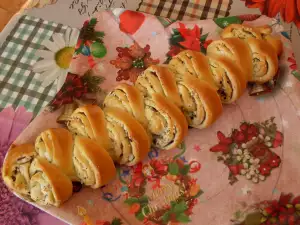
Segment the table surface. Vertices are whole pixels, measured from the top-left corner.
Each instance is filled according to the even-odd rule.
[[[11,71],[16,77],[14,82],[19,83],[12,83],[9,99],[0,96],[0,110],[8,108],[12,103],[13,107],[6,111],[12,115],[13,120],[17,120],[19,114],[28,120],[21,119],[18,121],[21,125],[14,131],[16,135],[22,131],[33,117],[53,98],[57,91],[57,81],[45,88],[39,87],[40,83],[40,79],[19,79],[22,73],[26,73],[33,64],[38,61],[38,57],[30,53],[33,49],[38,48],[43,40],[49,38],[55,33],[63,33],[70,28],[80,28],[84,20],[97,11],[108,8],[119,8],[138,9],[145,12],[163,16],[173,19],[202,19],[216,17],[223,17],[227,15],[252,14],[261,14],[259,8],[246,8],[245,1],[235,0],[229,8],[231,1],[224,1],[222,6],[218,6],[217,1],[189,1],[194,5],[198,4],[200,7],[193,7],[192,11],[188,5],[182,8],[182,5],[175,7],[180,7],[180,10],[175,13],[170,10],[171,1],[139,0],[132,1],[126,0],[59,0],[29,1],[24,9],[9,20],[19,9],[26,0],[1,0],[0,5],[0,26],[6,26],[0,34],[0,45],[2,45],[0,55],[0,61],[2,72],[0,75],[0,90],[3,95],[1,88],[6,76],[6,72]],[[0,187],[0,202],[6,213],[0,215],[0,221],[8,221],[4,224],[65,224],[51,216],[41,212],[14,197],[9,193],[1,180]],[[300,36],[299,31],[294,23],[285,23],[286,18],[281,18],[277,15],[274,19],[274,29],[278,29],[278,31],[285,31],[291,36],[292,43],[295,47],[295,58],[299,63],[300,57],[300,48],[296,47],[300,40]],[[7,139],[0,139],[0,163],[2,163],[7,148],[12,140],[11,134],[7,134]],[[24,97],[22,88],[12,87],[13,85],[18,86],[20,82],[27,83],[27,87],[39,91],[32,92],[32,96]],[[16,41],[14,43],[15,54],[5,52],[8,48],[12,49],[11,42],[5,42],[9,38]],[[19,106],[25,106],[21,114],[18,110],[13,110]],[[21,24],[18,22],[22,15],[27,15]],[[40,34],[40,39],[35,39],[33,35]],[[15,213],[17,219],[12,219],[12,213]],[[26,46],[26,50],[22,51],[20,46]],[[0,124],[3,124],[3,117],[0,116]],[[207,2],[210,2],[210,10],[206,6]],[[42,20],[32,20],[33,16]],[[11,64],[11,67],[2,67],[7,64]],[[14,130],[14,125],[10,125],[10,129]],[[25,41],[26,36],[31,37]],[[14,62],[20,62],[16,66]],[[8,95],[6,89],[4,95]],[[39,107],[32,106],[37,104]],[[156,9],[160,6],[160,10]],[[6,132],[12,133],[10,130]]]

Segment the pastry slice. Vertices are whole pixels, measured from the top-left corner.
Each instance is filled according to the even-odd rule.
[[[252,52],[253,72],[253,81],[259,83],[264,83],[272,79],[276,74],[278,70],[278,61],[277,52],[271,44],[266,41],[252,38],[250,38],[246,41],[249,45]]]
[[[228,26],[222,31],[221,36],[223,38],[227,38],[236,37],[244,40],[250,38],[261,39],[264,37],[261,35],[267,32],[268,32],[265,27],[258,28],[247,25],[237,24],[232,24]]]
[[[182,78],[186,74],[191,75],[205,81],[209,83],[213,86],[215,85],[214,82],[212,74],[210,69],[208,60],[206,56],[199,52],[188,50],[186,50],[181,52],[172,58],[168,65],[170,69],[176,76],[177,77]]]
[[[31,164],[33,160],[36,155],[36,152],[33,145],[29,144],[23,144],[18,146],[12,145],[9,150],[4,161],[2,169],[2,176],[5,183],[8,187],[24,198],[28,198],[30,195],[30,178],[29,169]]]
[[[231,103],[237,100],[244,92],[246,88],[247,82],[242,72],[240,67],[235,62],[228,58],[223,56],[222,57],[214,55],[209,56],[209,62],[215,83],[218,88],[217,91],[223,103]]]
[[[186,120],[184,115],[176,105],[168,100],[167,98],[160,94],[154,93],[151,98],[145,98],[145,110],[146,116],[148,120],[148,127],[152,135],[152,145],[158,148],[167,150],[172,149],[178,146],[183,140],[187,133],[188,129],[188,124]]]
[[[48,162],[45,158],[36,157],[33,161],[30,167],[30,177],[31,175],[30,184],[30,196],[32,200],[38,204],[43,205],[52,205],[57,207],[69,199],[72,195],[73,188],[71,180],[57,167]]]
[[[112,143],[112,147],[109,151],[112,158],[118,163],[130,166],[135,165],[146,157],[150,149],[150,138],[147,132],[141,124],[136,120],[128,113],[126,111],[120,110],[117,108],[112,107],[104,109],[107,122],[107,127],[110,139]]]
[[[213,41],[208,47],[207,50],[207,54],[208,56],[215,55],[227,57],[233,60],[238,65],[240,65],[241,69],[241,70],[244,74],[247,81],[252,81],[253,79],[252,75],[253,73],[252,57],[252,53],[250,48],[248,44],[244,41],[234,37],[235,38],[227,38],[220,40]]]
[[[139,76],[135,84],[135,85],[141,92],[144,96],[149,97],[154,93],[159,93],[165,96],[166,97],[175,104],[180,107],[182,104],[178,91],[174,74],[167,68],[169,67],[163,66],[154,65],[149,67],[143,72],[143,74]]]
[[[183,105],[181,109],[185,116],[188,122],[189,126],[200,129],[205,128],[209,126],[213,123],[219,118],[221,114],[223,109],[222,107],[222,103],[218,94],[216,90],[208,83],[191,76],[186,75],[184,78],[177,83],[181,98],[182,98]]]
[[[98,188],[109,183],[113,179],[115,178],[116,174],[116,169],[114,165],[113,161],[105,149],[104,149],[95,141],[85,137],[76,136],[75,138],[73,158],[75,168],[77,175],[80,179],[83,184],[92,188]]]
[[[54,164],[72,180],[77,180],[72,158],[73,152],[73,138],[71,133],[67,130],[63,128],[53,128],[43,131],[37,138],[35,142],[35,147],[36,151],[40,157],[45,158],[49,162]]]
[[[126,111],[132,115],[139,122],[146,128],[147,128],[147,120],[145,116],[144,107],[144,98],[141,92],[135,87],[125,83],[122,83],[112,90],[106,97],[103,104],[104,107],[116,107]]]
[[[99,144],[106,149],[109,149],[111,146],[110,139],[109,139],[106,127],[106,121],[103,112],[99,106],[90,104],[88,105],[82,106],[76,109],[72,114],[70,119],[67,123],[68,128],[73,134],[90,138],[90,139],[95,140]]]

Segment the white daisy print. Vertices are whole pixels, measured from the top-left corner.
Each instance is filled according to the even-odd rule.
[[[67,75],[67,71],[73,55],[75,51],[75,47],[79,34],[79,30],[75,28],[68,28],[64,35],[56,33],[52,35],[52,41],[46,40],[41,44],[49,50],[37,50],[36,55],[44,59],[37,62],[33,66],[33,71],[39,74],[38,79],[42,82],[42,86],[46,87],[52,83],[57,79],[57,90],[60,90],[65,80]]]

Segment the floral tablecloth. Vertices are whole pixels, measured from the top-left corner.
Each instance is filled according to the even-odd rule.
[[[272,25],[277,32],[281,32],[295,44],[299,37],[299,30],[295,27],[299,26],[299,8],[300,4],[296,1],[273,1],[269,0],[253,1],[235,1],[232,5],[230,1],[182,1],[181,5],[173,1],[151,1],[145,0],[141,2],[136,1],[115,1],[111,0],[105,1],[78,0],[66,1],[59,0],[57,1],[32,1],[27,7],[31,8],[16,15],[0,35],[0,64],[1,68],[0,79],[0,107],[2,111],[0,115],[1,132],[2,136],[0,140],[1,151],[0,160],[1,165],[8,146],[38,113],[44,107],[50,102],[54,108],[58,105],[70,101],[63,91],[57,95],[66,78],[69,63],[74,51],[75,44],[79,33],[79,29],[87,17],[100,10],[111,7],[123,7],[140,10],[157,15],[169,17],[169,20],[160,19],[162,23],[169,23],[175,19],[200,19],[245,13],[262,13],[274,18]],[[1,180],[0,187],[0,198],[1,208],[0,221],[7,221],[3,224],[58,224],[63,223],[56,219],[19,200],[8,191]],[[81,96],[87,92],[82,88],[86,82],[90,82],[89,76],[84,80],[69,76],[65,85],[69,83],[72,88],[72,95]],[[300,76],[294,55],[288,55],[287,59],[290,65],[291,74],[300,80]],[[106,50],[101,44],[94,47],[98,50],[93,54],[104,54]],[[293,82],[285,82],[284,87],[287,92],[295,87]],[[82,74],[86,70],[85,66],[90,65],[93,61],[81,63]],[[101,85],[104,80],[97,78],[90,83]],[[90,49],[83,45],[81,52],[85,54],[89,54]],[[300,101],[294,95],[290,97],[297,105]],[[221,26],[226,26],[226,20],[219,20]],[[242,192],[250,192],[249,187],[245,186]],[[99,71],[106,69],[98,65],[95,69]],[[106,224],[119,224],[118,221],[111,221]],[[98,32],[97,37],[101,40],[102,34]],[[120,74],[120,79],[124,79],[124,75]],[[55,61],[51,60],[55,54]],[[201,148],[196,146],[194,150]],[[53,100],[54,96],[59,96]]]

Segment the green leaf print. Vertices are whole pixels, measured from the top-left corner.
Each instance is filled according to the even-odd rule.
[[[214,22],[220,27],[224,29],[226,27],[231,24],[242,24],[242,20],[239,18],[234,16],[234,17],[218,18],[214,19]]]
[[[182,213],[176,216],[176,220],[182,223],[187,223],[191,221],[189,217],[190,216],[188,216],[184,213]]]
[[[179,172],[179,167],[177,163],[175,162],[171,163],[170,163],[168,168],[168,172],[172,175],[177,175]]]

